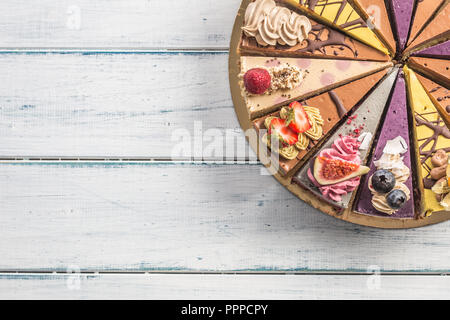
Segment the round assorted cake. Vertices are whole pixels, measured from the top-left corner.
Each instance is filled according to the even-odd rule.
[[[325,212],[347,221],[376,227],[395,228],[417,227],[450,219],[450,62],[450,1],[444,0],[244,0],[238,13],[233,33],[230,52],[230,84],[237,114],[251,145],[263,163],[283,185],[299,197]]]

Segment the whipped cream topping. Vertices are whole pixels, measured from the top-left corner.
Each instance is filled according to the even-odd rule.
[[[287,45],[293,47],[307,38],[312,28],[311,24],[308,18],[291,11],[285,7],[277,6],[274,0],[257,0],[249,4],[246,10],[245,15],[243,30],[246,36],[255,38],[259,45],[264,46],[270,45],[275,46],[277,43],[281,45]]]
[[[410,175],[410,169],[404,164],[402,154],[408,151],[407,144],[403,137],[400,136],[392,140],[387,141],[382,155],[379,160],[373,162],[377,169],[378,170],[388,170],[394,174],[396,182],[394,189],[402,190],[406,195],[409,201],[411,192],[404,183],[407,181]],[[381,194],[374,190],[372,184],[372,176],[368,180],[369,189],[372,193],[372,204],[376,210],[386,214],[391,215],[398,211],[391,208],[386,199],[387,194]]]

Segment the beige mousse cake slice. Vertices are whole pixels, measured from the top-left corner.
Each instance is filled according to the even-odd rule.
[[[251,94],[247,91],[243,80],[240,81],[243,96],[251,119],[265,115],[292,101],[306,99],[350,82],[367,76],[392,66],[392,62],[377,62],[367,61],[320,59],[296,58],[254,57],[241,57],[241,77],[244,78],[246,73],[252,69],[267,69],[272,75],[272,84],[282,82],[291,75],[285,75],[294,69],[299,81],[292,84],[290,89],[269,90],[261,94]],[[281,80],[276,78],[275,74],[281,74]],[[288,70],[286,72],[282,71],[284,67]]]

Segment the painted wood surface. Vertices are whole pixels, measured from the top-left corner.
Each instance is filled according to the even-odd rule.
[[[450,264],[450,223],[445,223],[416,230],[379,230],[357,226],[334,219],[315,210],[293,196],[269,176],[262,176],[260,165],[220,165],[196,163],[64,163],[27,163],[3,163],[0,167],[2,213],[0,217],[0,243],[8,245],[0,245],[0,270],[43,271],[64,271],[71,266],[76,266],[83,271],[153,271],[158,270],[199,271],[321,271],[364,272],[371,266],[376,265],[384,272],[398,271],[421,272],[448,272]]]
[[[237,0],[216,1],[212,0],[191,0],[187,1],[167,0],[40,0],[31,2],[26,0],[1,0],[0,5],[0,47],[7,48],[141,48],[228,48],[233,22],[241,1]]]
[[[227,53],[194,53],[88,54],[64,54],[14,53],[0,55],[0,89],[0,157],[34,157],[145,158],[171,159],[175,143],[180,141],[178,133],[187,132],[193,139],[197,134],[207,147],[222,144],[230,148],[242,134],[232,105],[227,76]],[[225,155],[206,151],[205,158],[222,159]],[[208,139],[208,133],[219,132],[223,141]],[[192,149],[191,155],[202,159],[202,151]],[[246,158],[245,154],[233,153],[230,158]],[[203,133],[199,134],[196,128],[201,128]]]
[[[261,175],[261,166],[250,163],[204,163],[200,159],[222,160],[225,155],[197,153],[194,148],[193,154],[177,159],[192,158],[197,162],[49,162],[31,161],[16,163],[10,161],[0,162],[0,298],[224,298],[288,299],[293,298],[449,298],[449,278],[429,274],[450,272],[449,223],[413,230],[379,230],[360,227],[336,220],[313,209],[290,194],[269,176]],[[202,130],[214,129],[224,137],[226,146],[242,135],[233,110],[228,87],[227,47],[239,0],[216,1],[208,0],[175,1],[137,0],[40,0],[32,4],[24,0],[2,0],[0,7],[0,158],[172,159],[173,131],[184,130],[194,135],[196,121],[201,120]],[[305,272],[301,275],[266,275],[122,274],[80,275],[80,289],[71,287],[73,275],[53,275],[53,271],[81,271],[259,272]],[[382,276],[379,289],[368,288],[369,273],[375,270],[391,274]],[[251,154],[237,154],[228,159],[247,160]],[[15,271],[39,271],[45,274],[9,274]],[[214,148],[218,142],[209,142],[207,134],[204,141]],[[400,271],[409,275],[391,275]]]
[[[53,275],[29,274],[2,274],[0,278],[0,299],[6,298],[11,299],[31,298],[50,299],[187,299],[233,299],[384,299],[396,299],[441,300],[450,298],[450,276],[378,276],[373,274],[361,275],[234,275],[154,274],[109,274],[93,275],[77,274],[65,275],[61,274]]]

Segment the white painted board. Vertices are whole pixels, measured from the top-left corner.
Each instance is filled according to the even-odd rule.
[[[187,299],[191,300],[204,299],[250,299],[254,300],[263,299],[269,300],[288,299],[375,299],[399,300],[407,299],[428,300],[442,300],[450,298],[450,276],[379,276],[372,274],[350,276],[352,275],[206,275],[184,274],[105,274],[95,275],[75,274],[67,275],[13,274],[2,274],[0,278],[0,299],[162,299]]]
[[[333,218],[313,209],[284,189],[269,176],[262,176],[260,165],[220,165],[196,163],[151,163],[147,164],[117,163],[81,163],[36,163],[0,164],[0,202],[2,206],[0,217],[0,270],[65,271],[72,265],[84,271],[144,271],[148,270],[191,271],[288,271],[365,272],[374,266],[384,272],[448,272],[450,264],[450,223],[410,230],[381,230],[357,226]]]
[[[191,0],[187,1],[167,0],[40,0],[31,1],[23,0],[1,0],[0,5],[0,48],[144,48],[228,48],[234,20],[241,0],[216,1],[212,0]]]

